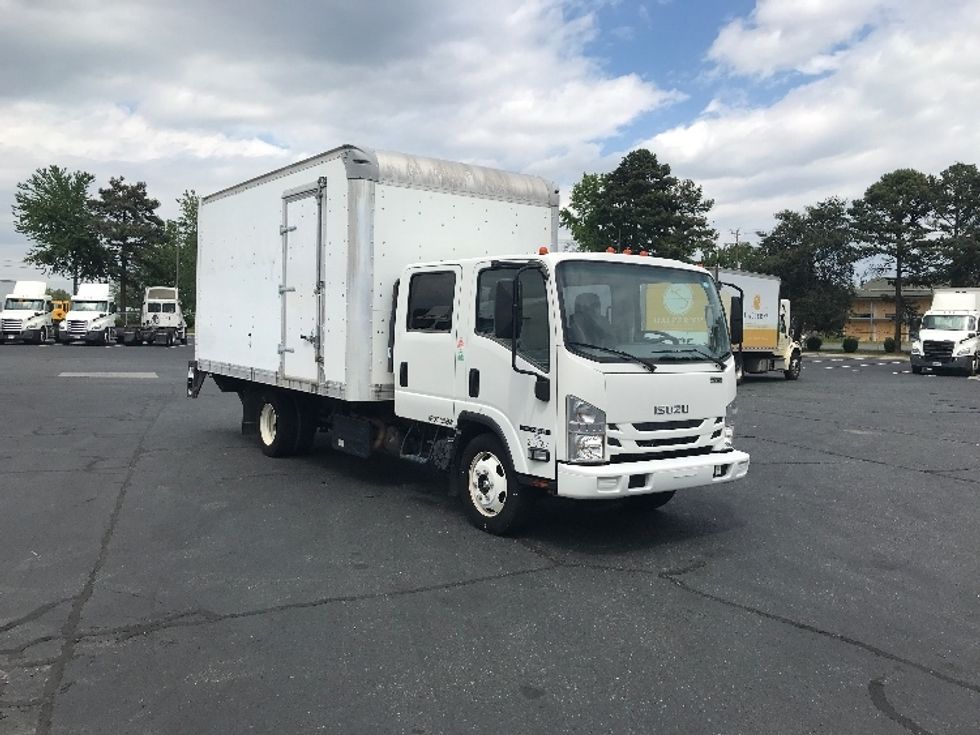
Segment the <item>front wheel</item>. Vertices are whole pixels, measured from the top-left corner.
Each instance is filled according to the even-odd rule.
[[[258,426],[259,443],[264,454],[271,457],[287,457],[295,451],[298,430],[297,411],[292,396],[278,391],[263,395],[259,403]]]
[[[801,357],[799,353],[794,353],[791,357],[789,367],[784,371],[784,375],[787,380],[796,380],[799,378],[801,370]]]
[[[46,327],[41,327],[41,328],[36,339],[36,344],[47,344],[48,335]]]
[[[525,488],[519,487],[508,453],[498,438],[490,434],[480,434],[467,445],[460,462],[460,494],[467,517],[474,526],[491,534],[504,535],[514,532],[526,521],[530,508],[530,499]]]
[[[922,374],[922,368],[919,366],[913,366],[915,365],[911,366],[911,372],[914,374],[919,375],[917,374]]]

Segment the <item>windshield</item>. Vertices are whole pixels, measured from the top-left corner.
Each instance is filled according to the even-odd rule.
[[[77,300],[72,303],[71,311],[78,311],[106,312],[108,309],[108,304],[104,301],[77,301]]]
[[[928,314],[922,318],[921,329],[927,329],[957,331],[973,331],[975,328],[975,321],[972,316],[964,315],[952,315]]]
[[[559,264],[556,272],[565,343],[572,351],[599,362],[622,362],[626,356],[648,362],[717,360],[729,356],[730,346],[725,316],[714,281],[706,274],[694,271],[636,264],[589,261],[567,261]]]
[[[4,307],[5,310],[19,310],[44,311],[44,300],[39,299],[17,298],[7,298]]]

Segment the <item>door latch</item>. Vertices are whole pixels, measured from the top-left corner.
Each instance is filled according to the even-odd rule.
[[[306,341],[310,342],[310,343],[315,345],[317,340],[315,332],[313,332],[309,335],[300,335],[300,339]]]
[[[278,288],[279,295],[282,295],[286,293],[295,292],[297,288],[293,287],[284,285],[280,285]]]

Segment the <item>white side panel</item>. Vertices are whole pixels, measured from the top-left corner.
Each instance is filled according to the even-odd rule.
[[[743,312],[744,340],[743,348],[746,352],[753,351],[771,352],[777,349],[779,316],[779,295],[780,281],[777,277],[743,272],[721,270],[719,276],[721,283],[731,283],[740,287],[744,291]]]
[[[393,374],[388,371],[387,347],[393,287],[403,268],[409,264],[480,256],[535,255],[541,246],[552,247],[556,236],[555,207],[517,203],[434,191],[379,184],[375,190],[373,326],[371,382],[376,385],[393,385]]]
[[[324,242],[328,277],[333,277],[338,287],[332,288],[333,302],[324,306],[330,318],[325,321],[325,354],[333,354],[329,379],[343,383],[343,360],[346,310],[342,304],[346,264],[346,171],[342,161],[333,158],[203,202],[200,209],[197,287],[196,358],[214,363],[241,366],[267,374],[278,375],[280,371],[281,301],[279,290],[283,272],[281,224],[283,192],[324,177],[328,179]],[[338,230],[336,219],[341,219],[342,228]],[[329,215],[341,212],[340,218]]]

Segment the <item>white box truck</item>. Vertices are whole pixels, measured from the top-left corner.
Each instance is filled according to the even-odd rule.
[[[188,396],[196,397],[206,376],[242,400],[242,433],[255,433],[264,453],[279,457],[308,450],[317,430],[325,432],[333,449],[364,457],[381,452],[448,471],[470,521],[489,533],[510,533],[526,516],[535,492],[589,500],[632,498],[632,506],[660,507],[680,489],[726,483],[746,475],[750,457],[732,446],[736,387],[728,327],[716,284],[705,269],[679,262],[638,256],[546,252],[556,244],[558,199],[556,187],[539,178],[453,162],[345,146],[205,197],[200,205],[195,359],[188,368]]]
[[[187,345],[187,326],[180,306],[178,288],[166,286],[150,286],[145,289],[140,321],[138,325],[124,326],[118,330],[118,340],[126,345],[156,345],[173,346],[178,343]]]
[[[935,290],[931,306],[922,319],[917,336],[912,343],[910,358],[912,372],[955,370],[967,375],[976,375],[980,370],[980,339],[978,335],[978,322],[980,318],[980,288],[944,288]]]
[[[63,343],[82,342],[89,344],[109,344],[116,339],[115,329],[116,307],[111,298],[111,285],[107,283],[81,283],[70,303],[70,307],[63,320],[58,335],[58,341]]]
[[[791,336],[791,304],[789,300],[779,298],[781,281],[778,277],[738,270],[718,269],[716,275],[727,301],[735,293],[741,298],[743,313],[743,337],[740,343],[735,343],[736,367],[739,379],[745,374],[764,374],[771,371],[781,371],[786,379],[795,380],[799,378],[802,367],[802,348]]]
[[[51,313],[53,307],[50,296],[46,292],[46,283],[39,281],[17,281],[12,291],[5,297],[0,315],[0,341],[7,343],[21,342],[39,344],[44,344],[53,333]]]

